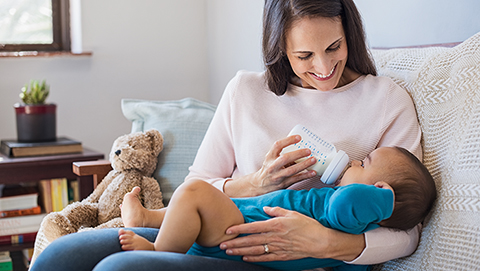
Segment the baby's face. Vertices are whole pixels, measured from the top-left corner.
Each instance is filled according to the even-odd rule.
[[[354,183],[368,184],[372,185],[380,181],[385,181],[388,177],[388,169],[398,163],[404,161],[401,153],[396,149],[392,147],[381,147],[372,152],[362,161],[355,160],[351,162],[351,167],[347,169],[343,176],[336,185],[343,186]]]

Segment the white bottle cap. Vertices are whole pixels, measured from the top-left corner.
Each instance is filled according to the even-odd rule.
[[[347,154],[343,151],[339,150],[327,167],[321,177],[321,181],[325,183],[326,184],[333,185],[341,174],[349,162],[349,158]]]

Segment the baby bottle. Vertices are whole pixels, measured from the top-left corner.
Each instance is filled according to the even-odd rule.
[[[337,151],[334,145],[324,140],[313,133],[303,125],[296,125],[290,132],[288,136],[295,135],[300,135],[302,139],[298,143],[289,146],[283,149],[282,153],[287,153],[295,150],[307,148],[311,150],[311,156],[294,161],[297,163],[304,161],[312,156],[316,158],[317,162],[307,169],[316,171],[317,175],[321,175],[321,181],[332,186],[336,181],[348,167],[349,161],[348,155],[342,150]]]

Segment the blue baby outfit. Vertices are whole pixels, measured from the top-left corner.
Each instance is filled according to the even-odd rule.
[[[295,211],[313,218],[326,227],[354,234],[360,234],[379,227],[378,222],[390,217],[393,211],[393,193],[389,190],[376,187],[372,185],[356,184],[344,186],[305,190],[281,190],[255,197],[245,198],[236,198],[232,199],[242,213],[246,223],[266,220],[272,218],[263,211],[264,206],[277,207]],[[369,266],[353,265],[347,265],[342,261],[331,259],[305,258],[297,260],[265,262],[254,263],[279,270],[300,270],[324,267],[339,267],[334,270],[368,270]],[[195,243],[186,254],[197,255],[242,261],[241,256],[230,256],[218,247],[204,247]]]

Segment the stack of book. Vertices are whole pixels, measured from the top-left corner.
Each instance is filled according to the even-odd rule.
[[[26,157],[31,156],[54,155],[59,154],[78,153],[82,152],[83,148],[81,142],[65,137],[58,137],[56,141],[43,142],[29,143],[23,142],[19,142],[16,140],[1,140],[0,151],[5,155],[11,157]]]
[[[34,250],[33,248],[22,249],[23,258],[22,256],[23,262],[24,264],[27,269],[29,269],[31,262],[33,256]]]
[[[46,214],[41,212],[41,208],[38,204],[38,196],[37,192],[32,194],[27,194],[0,198],[0,245],[8,245],[19,244],[29,242],[33,242],[40,227],[41,222]]]
[[[68,181],[66,178],[59,178],[59,179],[41,180],[39,183],[40,197],[40,202],[44,209],[46,213],[52,212],[56,212],[60,211],[70,203],[80,200],[78,182],[77,180]]]
[[[13,266],[9,251],[0,251],[0,271],[13,271]]]

